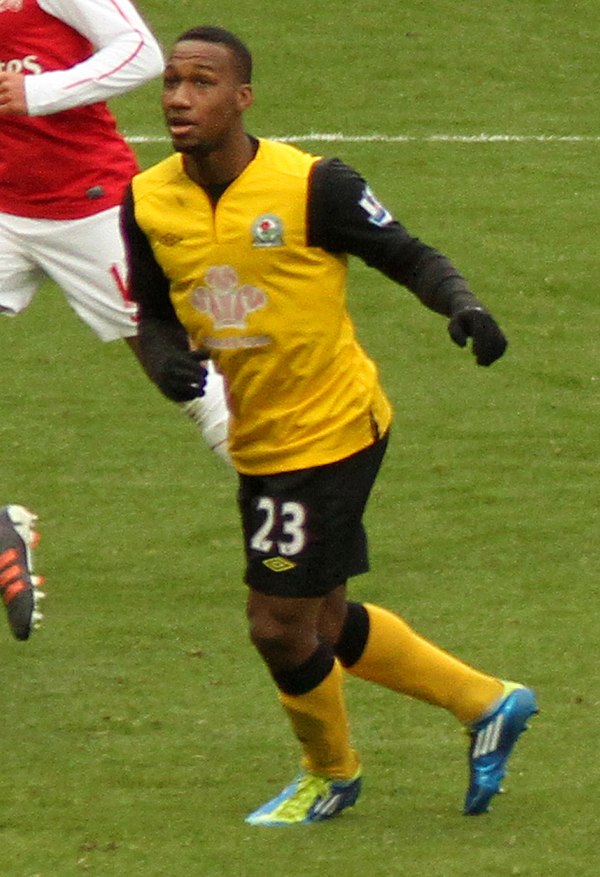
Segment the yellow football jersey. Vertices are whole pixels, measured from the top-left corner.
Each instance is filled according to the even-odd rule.
[[[216,365],[226,379],[231,413],[230,451],[237,470],[249,474],[267,474],[331,463],[361,450],[389,428],[392,411],[379,382],[376,367],[358,343],[346,305],[347,258],[307,244],[307,206],[310,171],[317,157],[283,143],[260,140],[256,156],[213,206],[206,192],[188,178],[179,153],[134,177],[132,186],[136,221],[148,239],[156,259],[169,280],[171,298],[178,317],[196,346],[208,348]]]

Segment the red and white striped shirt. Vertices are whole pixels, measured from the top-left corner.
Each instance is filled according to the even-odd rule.
[[[136,158],[120,133],[105,101],[158,76],[163,68],[162,53],[155,38],[129,0],[0,0],[0,69],[25,73],[25,89],[29,115],[0,117],[0,211],[25,217],[49,219],[77,219],[119,205],[125,186],[137,170]]]

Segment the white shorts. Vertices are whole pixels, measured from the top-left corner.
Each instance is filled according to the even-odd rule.
[[[74,220],[43,220],[26,218],[0,213],[0,314],[14,316],[28,307],[45,276],[51,279],[62,288],[71,307],[102,341],[137,335],[136,305],[128,299],[126,277],[126,259],[119,224],[119,206],[86,218]]]

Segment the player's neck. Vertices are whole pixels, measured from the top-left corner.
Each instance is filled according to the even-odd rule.
[[[252,160],[256,152],[256,141],[243,132],[237,138],[222,149],[212,151],[204,154],[195,152],[186,154],[184,158],[184,162],[186,173],[194,182],[203,187],[218,184],[229,183],[238,177]]]

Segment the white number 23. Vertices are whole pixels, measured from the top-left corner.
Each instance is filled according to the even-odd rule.
[[[250,543],[253,549],[263,553],[270,553],[275,544],[280,555],[289,556],[295,555],[302,551],[306,542],[306,537],[304,527],[306,516],[305,508],[302,504],[292,501],[284,501],[279,505],[273,498],[264,496],[258,499],[257,509],[265,513],[265,518],[263,522],[251,538]],[[280,528],[276,526],[280,520]],[[276,528],[281,532],[274,532]]]

